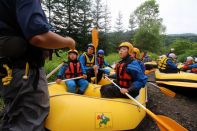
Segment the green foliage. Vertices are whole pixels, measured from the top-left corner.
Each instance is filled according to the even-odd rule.
[[[162,20],[163,19],[159,18],[159,6],[156,2],[155,0],[149,0],[145,2],[135,10],[133,18],[135,18],[136,23],[138,26],[138,28],[134,36],[134,40],[135,46],[136,46],[142,50],[147,51],[155,52],[159,52],[160,50],[159,51],[162,41],[162,37],[161,33],[165,31],[165,27],[162,24]],[[156,49],[158,50],[155,50]]]
[[[115,63],[113,62],[116,62],[120,59],[118,53],[113,53],[105,57],[105,60],[111,65]]]
[[[158,55],[154,53],[148,52],[149,55],[152,60],[157,60],[158,59]]]
[[[64,61],[67,61],[67,53],[65,52],[64,52],[60,53],[60,55],[62,57],[58,57],[54,55],[53,54],[53,58],[52,61],[46,60],[44,68],[45,68],[46,74],[48,74],[53,70],[60,64]],[[57,72],[49,78],[48,81],[53,81],[57,78],[56,77]]]

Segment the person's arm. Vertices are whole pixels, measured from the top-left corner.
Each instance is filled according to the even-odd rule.
[[[39,35],[36,35],[31,38],[29,39],[31,40],[29,40],[32,45],[42,48],[52,49],[61,48],[68,47],[72,49],[74,49],[75,45],[75,41],[71,38],[69,37],[65,37],[65,38],[57,34],[50,31]]]
[[[133,89],[141,89],[139,88],[144,87],[147,81],[148,77],[144,74],[140,68],[140,65],[136,62],[138,61],[133,61],[131,65],[130,63],[127,67],[127,72],[131,75],[133,80],[132,87],[131,87],[127,90],[131,91]]]
[[[86,71],[82,63],[80,61],[80,64],[82,71],[83,74],[86,74]]]
[[[190,69],[195,68],[197,68],[197,63],[190,65],[189,66]]]
[[[91,69],[89,68],[91,67],[87,67],[85,64],[85,55],[83,53],[79,58],[80,63],[82,64],[85,70]]]
[[[46,17],[43,10],[42,9],[41,5],[40,0],[17,0],[16,3],[16,15],[17,21],[19,25],[25,39],[31,44],[38,47],[43,48],[52,49],[68,47],[73,48],[75,47],[75,43],[73,39],[69,37],[64,38],[64,37],[61,36],[50,31],[50,27]]]
[[[175,65],[172,61],[173,60],[167,60],[167,64],[172,68],[170,69],[177,69],[176,63]]]
[[[67,63],[66,65],[65,63],[60,69],[57,75],[58,80],[59,79],[63,79],[65,74],[65,71],[68,67]]]

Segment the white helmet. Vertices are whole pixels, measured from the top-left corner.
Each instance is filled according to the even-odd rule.
[[[174,53],[170,53],[168,57],[175,59],[176,59],[176,55]]]
[[[190,56],[188,56],[186,60],[187,61],[193,61],[193,58]]]
[[[195,61],[196,64],[197,62],[197,56],[194,61]]]
[[[174,50],[174,48],[172,48],[169,50],[173,52]]]

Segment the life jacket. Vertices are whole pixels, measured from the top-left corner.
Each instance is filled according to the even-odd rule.
[[[161,70],[166,70],[167,68],[167,60],[170,58],[166,57],[164,57],[158,61],[158,68]]]
[[[81,67],[80,62],[75,62],[77,63],[71,62],[66,63],[68,64],[68,67],[65,71],[65,78],[67,79],[77,77],[82,76],[82,71]]]
[[[192,68],[191,71],[193,73],[197,73],[197,68]]]
[[[104,67],[104,58],[102,57],[97,57],[99,67],[102,68]]]
[[[92,67],[95,63],[95,59],[94,55],[92,55],[92,59],[90,61],[90,59],[86,53],[83,53],[85,57],[85,65],[88,67]]]
[[[126,69],[128,64],[130,64],[133,60],[134,59],[130,59],[126,62],[121,63],[120,61],[118,64],[117,63],[115,70],[116,68],[117,80],[118,85],[124,88],[129,88],[132,82],[132,78],[130,74],[127,73]]]

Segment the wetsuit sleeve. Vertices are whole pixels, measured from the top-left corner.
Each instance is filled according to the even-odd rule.
[[[65,63],[60,69],[57,75],[58,80],[59,79],[63,79],[64,77],[65,71],[68,67],[67,63],[66,65]]]
[[[197,68],[197,63],[190,65],[189,66],[190,69],[195,68]]]
[[[49,25],[47,19],[43,10],[42,9],[40,0],[16,0],[16,14],[17,20],[24,35],[27,39],[29,39],[34,36],[37,35],[48,32],[49,30]]]
[[[86,71],[82,63],[80,61],[80,64],[82,71],[83,74],[86,74]]]
[[[82,64],[84,69],[86,70],[91,69],[91,67],[87,67],[85,64],[85,57],[83,53],[79,58],[80,63]]]
[[[145,86],[148,77],[143,73],[139,64],[137,61],[132,61],[129,65],[128,63],[127,69],[126,71],[131,75],[133,80],[132,87],[132,88],[139,89]]]
[[[170,60],[167,60],[166,64],[167,62],[167,65],[169,65],[171,69],[177,69],[176,63],[175,65],[172,61],[173,60],[168,59]]]

